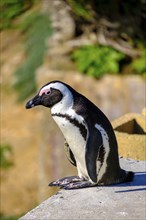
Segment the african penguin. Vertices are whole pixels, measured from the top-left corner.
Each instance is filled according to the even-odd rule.
[[[68,85],[60,81],[53,81],[43,86],[39,91],[36,96],[27,102],[26,107],[28,109],[38,105],[42,105],[51,109],[51,114],[53,118],[61,130],[64,136],[65,140],[65,147],[68,159],[73,165],[77,167],[78,176],[67,177],[51,182],[48,186],[59,186],[65,189],[76,189],[80,188],[93,186],[98,185],[108,185],[115,184],[132,181],[133,177],[133,173],[121,169],[119,163],[118,150],[116,138],[111,124],[107,118],[102,111],[84,96],[80,94]]]

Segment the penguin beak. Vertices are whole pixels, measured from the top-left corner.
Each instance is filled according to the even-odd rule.
[[[41,105],[42,103],[41,96],[37,95],[36,96],[27,102],[25,106],[27,110],[28,109],[29,109],[38,105]]]

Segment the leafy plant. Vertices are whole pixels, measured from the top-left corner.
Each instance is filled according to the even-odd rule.
[[[132,70],[137,73],[140,74],[144,75],[146,78],[146,50],[145,53],[141,54],[143,55],[133,61],[132,66]]]
[[[68,3],[72,9],[72,10],[76,15],[85,19],[88,20],[88,21],[92,19],[92,16],[90,12],[87,8],[88,5],[89,7],[88,1],[86,0],[82,0],[78,1],[74,0],[67,0]]]
[[[1,30],[12,27],[13,26],[12,23],[13,19],[17,16],[21,14],[28,9],[34,4],[35,0],[24,0],[26,1],[18,0],[1,0],[0,3],[0,30]]]
[[[88,75],[94,76],[94,77],[98,78],[102,76],[103,74],[108,73],[118,73],[119,71],[119,61],[124,58],[124,55],[110,47],[102,46],[100,46],[88,45],[74,51],[72,56],[77,65],[78,70]]]
[[[12,161],[11,160],[12,153],[12,149],[10,145],[6,144],[2,145],[0,147],[0,167],[3,168],[7,169],[8,168],[13,165]]]
[[[48,17],[48,16],[38,13],[33,13],[28,16],[25,20],[21,26],[21,30],[26,33],[26,45],[25,43],[26,49],[26,54],[27,58],[26,59],[15,72],[16,77],[16,81],[14,86],[18,93],[19,94],[18,101],[22,101],[26,98],[31,94],[36,91],[35,72],[38,67],[42,64],[44,55],[46,49],[45,40],[51,33],[50,21]]]

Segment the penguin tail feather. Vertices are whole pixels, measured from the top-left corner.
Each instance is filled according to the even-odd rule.
[[[129,171],[129,173],[128,171],[125,179],[124,182],[129,182],[133,181],[134,177],[134,173],[131,171]]]

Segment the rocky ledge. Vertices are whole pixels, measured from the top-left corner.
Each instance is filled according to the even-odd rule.
[[[132,170],[135,174],[133,182],[129,183],[116,185],[112,186],[87,188],[83,189],[65,191],[67,190],[61,190],[56,194],[51,197],[29,212],[24,216],[19,219],[21,220],[39,220],[37,219],[46,220],[50,220],[55,219],[59,220],[66,219],[89,219],[112,220],[121,219],[125,220],[138,219],[144,220],[146,217],[146,169],[146,161],[138,161],[130,159],[125,159],[121,158],[120,161],[121,167],[127,170]]]

